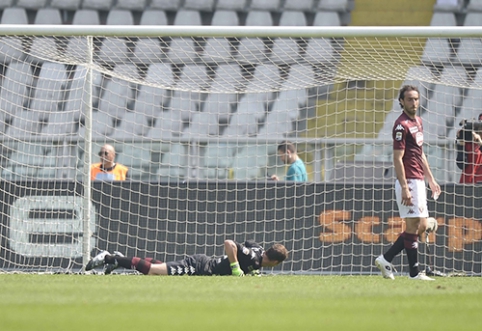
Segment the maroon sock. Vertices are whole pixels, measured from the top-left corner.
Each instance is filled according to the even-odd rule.
[[[397,239],[389,249],[384,255],[384,258],[389,262],[391,262],[394,258],[397,255],[404,249],[405,233],[406,232],[402,232]]]
[[[406,252],[409,265],[409,272],[411,277],[413,277],[417,276],[419,272],[418,257],[418,235],[416,234],[409,234],[405,233],[404,247]]]

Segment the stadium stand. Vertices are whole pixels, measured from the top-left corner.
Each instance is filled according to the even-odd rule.
[[[0,63],[8,63],[12,58],[20,61],[25,58],[25,53],[21,51],[23,47],[22,44],[22,40],[19,38],[13,38],[8,40],[8,44],[0,39],[0,43],[2,51],[0,54]],[[3,24],[28,24],[28,20],[26,10],[23,8],[5,8],[3,11],[0,23]]]
[[[65,10],[76,10],[80,8],[81,6],[82,0],[53,0],[49,3],[51,7]]]
[[[175,11],[181,8],[181,5],[182,1],[180,0],[152,0],[150,6],[150,8],[155,9],[159,9],[168,11]]]

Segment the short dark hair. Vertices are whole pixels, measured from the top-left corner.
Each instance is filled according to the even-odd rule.
[[[268,249],[265,253],[267,258],[271,261],[276,261],[281,262],[285,260],[288,256],[288,251],[283,244],[274,244],[273,246]]]
[[[405,92],[410,91],[416,91],[420,97],[420,92],[417,86],[413,85],[404,85],[400,90],[398,100],[404,100]],[[403,110],[403,106],[400,101],[399,103],[400,105]]]
[[[296,153],[296,148],[293,143],[292,143],[288,141],[282,141],[278,146],[277,150],[282,152],[286,152],[289,151],[292,153]]]

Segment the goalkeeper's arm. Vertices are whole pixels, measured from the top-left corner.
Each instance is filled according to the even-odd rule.
[[[235,242],[231,240],[225,240],[224,244],[225,248],[226,256],[227,254],[230,263],[232,275],[235,276],[244,276],[244,272],[243,271],[240,267],[237,257],[237,247]]]

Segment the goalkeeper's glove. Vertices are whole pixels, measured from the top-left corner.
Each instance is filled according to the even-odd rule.
[[[230,264],[233,277],[234,276],[236,276],[240,277],[244,276],[244,272],[243,271],[240,267],[239,263],[237,262],[235,262]]]

